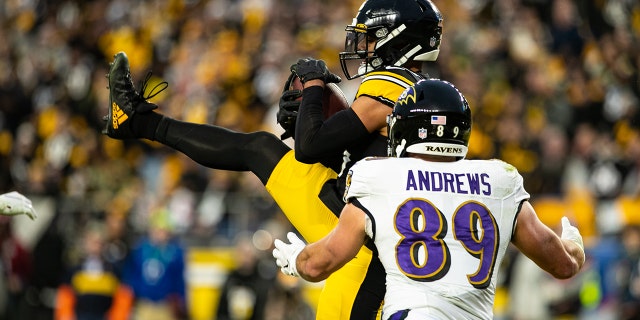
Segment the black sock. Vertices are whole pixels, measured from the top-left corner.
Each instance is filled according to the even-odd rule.
[[[136,137],[145,138],[145,139],[154,140],[154,136],[157,128],[160,122],[163,117],[162,115],[154,112],[148,112],[144,113],[139,113],[135,114],[132,118],[131,129],[133,133]]]

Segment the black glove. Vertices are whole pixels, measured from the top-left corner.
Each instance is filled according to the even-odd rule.
[[[298,76],[303,84],[311,80],[318,79],[323,81],[326,83],[338,83],[342,80],[340,77],[330,72],[324,61],[311,58],[306,58],[302,59],[299,59],[296,64],[292,65],[290,69],[294,73]]]
[[[288,138],[294,136],[298,110],[301,102],[298,98],[301,98],[302,94],[301,90],[290,89],[292,81],[296,75],[292,71],[284,86],[283,91],[279,101],[279,109],[277,113],[277,122],[285,131],[281,136],[282,141]]]

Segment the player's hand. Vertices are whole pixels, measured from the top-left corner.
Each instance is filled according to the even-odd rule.
[[[281,139],[284,140],[290,137],[294,137],[298,111],[301,102],[296,100],[300,90],[291,90],[283,92],[279,102],[279,108],[276,115],[277,119],[277,123],[286,131],[281,135]]]
[[[295,73],[303,84],[308,81],[317,79],[321,80],[326,83],[338,83],[342,80],[340,77],[330,72],[325,62],[321,60],[309,58],[298,59],[297,63],[292,65],[290,69],[293,73]]]
[[[294,136],[297,117],[297,115],[301,102],[300,97],[301,99],[302,94],[301,90],[290,89],[291,83],[296,75],[292,72],[286,82],[281,96],[279,102],[279,109],[276,116],[278,124],[286,131],[281,136],[282,141],[283,140]]]
[[[22,214],[26,215],[33,220],[37,219],[37,215],[32,205],[32,202],[28,198],[21,194],[15,191],[3,194],[0,195],[0,214],[4,215],[11,216]]]
[[[274,243],[275,247],[273,251],[273,256],[276,260],[277,266],[281,268],[281,270],[284,274],[298,277],[300,276],[297,270],[296,261],[298,255],[305,248],[305,243],[300,239],[299,239],[295,233],[289,232],[287,235],[290,244],[285,243],[277,238]]]
[[[561,239],[565,239],[570,240],[576,243],[577,244],[584,250],[583,239],[579,231],[576,227],[571,225],[568,218],[566,216],[561,218],[562,229],[561,238]]]

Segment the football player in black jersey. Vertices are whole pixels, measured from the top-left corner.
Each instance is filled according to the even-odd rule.
[[[123,52],[116,54],[109,73],[110,107],[104,134],[116,139],[143,138],[156,141],[183,153],[200,164],[210,168],[237,171],[251,171],[256,175],[296,229],[309,242],[315,242],[332,230],[344,205],[342,197],[344,183],[340,182],[345,168],[366,156],[387,156],[386,119],[399,95],[408,87],[427,76],[420,74],[423,61],[435,61],[438,55],[442,31],[442,15],[430,0],[367,0],[362,4],[352,24],[346,27],[345,51],[340,54],[341,65],[347,79],[363,78],[350,108],[336,113],[324,121],[322,114],[322,96],[325,83],[340,81],[339,77],[330,72],[323,61],[309,58],[301,59],[291,67],[292,72],[302,80],[304,88],[302,92],[284,91],[277,120],[295,141],[294,151],[273,134],[266,132],[241,133],[212,125],[190,123],[167,117],[153,111],[158,106],[148,101],[152,96],[145,96],[144,83],[140,92],[136,92],[131,78],[127,56]],[[374,319],[379,312],[385,289],[385,274],[372,245],[366,245],[360,251],[357,257],[326,280],[317,308],[317,319],[343,320],[350,319]],[[294,101],[300,94],[303,98],[301,104]]]

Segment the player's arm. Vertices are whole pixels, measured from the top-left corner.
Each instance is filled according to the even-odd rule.
[[[306,163],[314,163],[329,155],[341,153],[350,145],[364,138],[369,134],[386,126],[386,115],[390,113],[389,107],[370,98],[357,99],[350,108],[335,113],[328,119],[324,120],[322,109],[323,92],[327,77],[305,80],[305,74],[318,75],[331,74],[325,64],[313,59],[300,59],[292,68],[296,73],[303,83],[302,101],[297,116],[295,134],[295,154],[297,160]]]
[[[296,159],[305,163],[313,163],[329,155],[342,152],[350,145],[366,138],[370,133],[386,128],[386,116],[391,112],[389,107],[369,97],[361,97],[355,100],[350,108],[336,112],[328,120],[323,120],[322,109],[322,90],[319,85],[303,90],[303,99],[298,114],[295,135],[295,151]],[[319,103],[305,103],[311,100],[319,100]]]
[[[521,252],[533,261],[540,267],[555,277],[561,279],[569,278],[578,273],[584,263],[585,259],[584,247],[582,241],[582,237],[577,229],[569,224],[568,219],[563,218],[563,229],[562,236],[559,236],[552,230],[538,219],[537,215],[530,203],[526,200],[522,206],[518,216],[513,237],[512,242]]]
[[[291,244],[286,244],[279,240],[275,242],[276,248],[273,253],[277,263],[285,274],[299,276],[308,281],[317,282],[324,280],[332,273],[336,271],[356,256],[358,252],[365,242],[365,213],[357,207],[348,203],[343,209],[337,226],[326,236],[320,240],[305,246],[292,232],[288,236]]]

